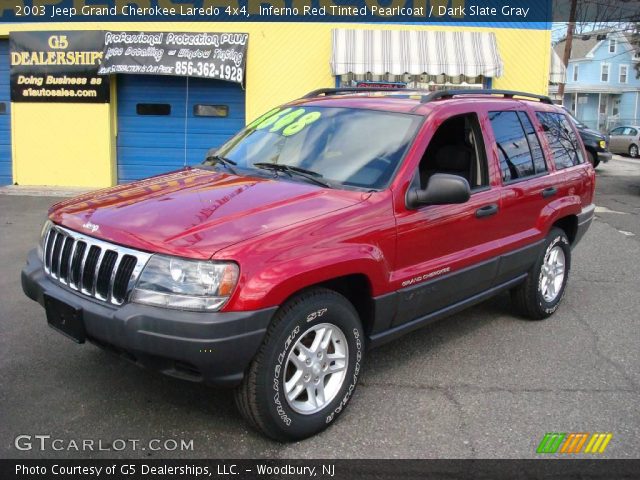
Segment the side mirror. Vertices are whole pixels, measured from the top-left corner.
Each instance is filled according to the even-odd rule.
[[[415,208],[426,205],[434,205],[457,204],[464,203],[470,199],[470,187],[468,181],[461,176],[448,174],[435,174],[431,176],[425,189],[423,190],[417,188],[411,189],[407,192],[407,206],[410,208]]]

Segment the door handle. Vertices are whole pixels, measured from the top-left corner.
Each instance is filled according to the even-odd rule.
[[[491,204],[484,206],[475,211],[475,216],[478,218],[487,217],[496,214],[498,211],[498,205],[496,204]]]
[[[557,188],[555,187],[550,187],[543,190],[542,189],[542,194],[543,198],[545,198],[553,196],[557,194]]]

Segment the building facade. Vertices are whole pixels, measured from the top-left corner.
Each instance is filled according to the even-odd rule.
[[[640,121],[640,80],[636,76],[636,66],[640,60],[638,49],[630,43],[631,35],[624,32],[608,31],[604,30],[574,37],[570,59],[567,67],[565,91],[562,103],[582,122],[591,128],[607,132],[619,125],[630,124],[637,125]],[[556,53],[562,56],[566,42],[562,41],[554,47]],[[549,92],[556,96],[558,87],[552,84]]]
[[[271,108],[318,88],[351,85],[364,81],[392,81],[426,89],[491,87],[547,94],[551,33],[548,24],[497,24],[457,25],[376,24],[184,22],[0,24],[0,184],[105,187],[201,162],[207,149],[218,146],[244,125]],[[249,36],[244,84],[184,76],[110,74],[110,99],[103,103],[11,102],[9,77],[11,69],[10,37],[12,32],[62,32],[73,31],[146,32],[244,32]],[[358,68],[364,61],[369,66],[363,70]]]

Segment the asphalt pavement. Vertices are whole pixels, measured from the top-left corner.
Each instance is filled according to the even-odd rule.
[[[529,322],[513,315],[508,295],[502,295],[369,353],[357,392],[342,418],[319,436],[297,443],[281,444],[268,440],[248,428],[235,409],[231,392],[206,388],[141,369],[89,344],[78,345],[47,327],[43,309],[22,294],[19,275],[28,250],[36,244],[47,207],[59,198],[0,194],[0,458],[15,458],[532,458],[546,432],[611,432],[613,436],[602,458],[640,458],[640,415],[640,161],[617,157],[597,169],[597,217],[581,244],[573,251],[573,267],[564,303],[553,317],[544,322]]]

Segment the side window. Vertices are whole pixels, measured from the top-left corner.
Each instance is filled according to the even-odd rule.
[[[477,115],[473,113],[453,116],[444,121],[435,132],[421,160],[419,168],[419,176],[420,188],[425,189],[432,174],[443,173],[457,175],[464,178],[468,181],[472,191],[489,186],[487,163],[482,133]]]
[[[623,127],[619,127],[611,131],[611,134],[614,135],[622,135],[624,130],[624,128]]]
[[[639,132],[635,129],[631,128],[631,130],[629,134],[629,135],[634,136],[636,136],[638,133]]]
[[[547,167],[545,162],[544,155],[540,142],[535,132],[535,130],[527,113],[525,112],[518,112],[518,115],[524,129],[529,145],[533,160],[535,172],[536,174],[547,171]]]
[[[536,174],[532,152],[530,148],[528,139],[518,114],[520,112],[510,111],[496,111],[488,113],[490,119],[500,158],[500,164],[503,182],[508,182],[531,176]]]
[[[582,150],[574,131],[564,114],[545,112],[536,112],[536,115],[542,126],[553,155],[553,159],[558,170],[570,167],[584,162]]]

